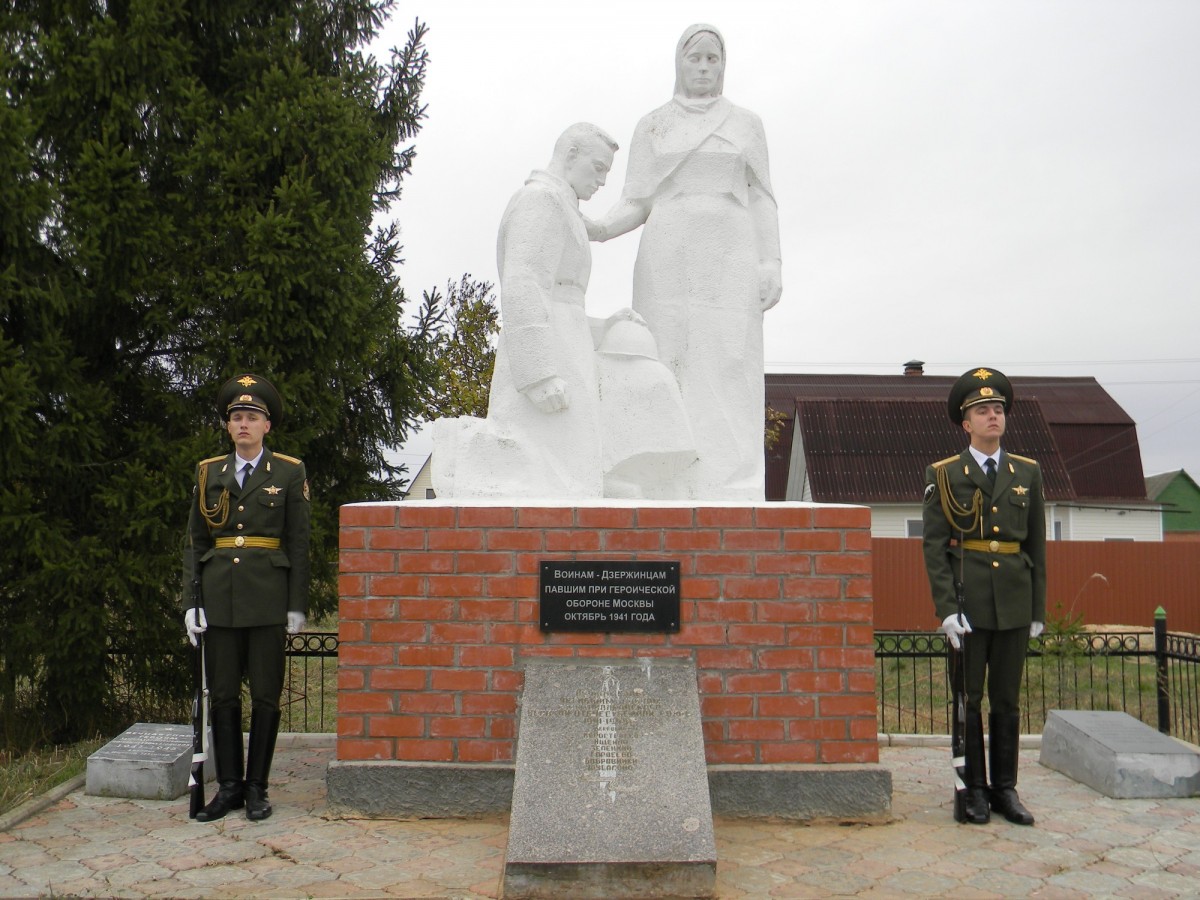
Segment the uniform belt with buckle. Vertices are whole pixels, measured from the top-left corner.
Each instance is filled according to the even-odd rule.
[[[1016,554],[1020,552],[1020,543],[1012,541],[992,541],[969,539],[962,542],[963,548],[970,551],[1006,554]]]
[[[220,537],[215,539],[215,547],[219,549],[242,548],[256,548],[274,550],[281,549],[281,538],[247,536],[239,535],[235,537]]]

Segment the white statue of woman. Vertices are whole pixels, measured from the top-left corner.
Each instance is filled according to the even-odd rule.
[[[712,25],[697,24],[686,29],[677,46],[675,94],[671,101],[642,118],[633,135],[626,181],[620,201],[603,219],[588,224],[592,240],[607,240],[644,225],[634,272],[633,307],[645,320],[657,342],[660,358],[676,374],[700,459],[662,489],[661,497],[718,500],[762,500],[764,496],[764,373],[762,313],[777,303],[781,293],[778,213],[769,178],[767,146],[760,118],[722,97],[726,53],[724,39]]]

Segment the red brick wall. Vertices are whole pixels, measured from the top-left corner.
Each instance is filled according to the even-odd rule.
[[[476,763],[513,761],[522,661],[532,657],[685,657],[697,664],[707,759],[709,763],[878,763],[874,681],[870,516],[868,508],[774,504],[752,507],[506,507],[399,503],[350,505],[340,511],[340,629],[337,756],[341,760],[390,760]],[[670,635],[543,633],[538,629],[538,562],[553,560],[669,560],[681,563],[681,630]]]

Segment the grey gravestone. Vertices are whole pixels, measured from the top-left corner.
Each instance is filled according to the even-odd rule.
[[[193,733],[191,726],[148,723],[137,723],[87,758],[85,794],[112,797],[170,800],[178,798],[187,792],[192,757]],[[216,767],[211,756],[205,764],[205,782],[213,781]]]
[[[1200,794],[1200,755],[1187,745],[1161,733],[1123,712],[1054,710],[1049,713],[1042,737],[1040,762],[1112,798],[1153,798],[1188,797]]]
[[[716,857],[695,666],[688,660],[626,659],[588,662],[533,660],[526,665],[503,892],[506,898],[712,897],[715,890]]]

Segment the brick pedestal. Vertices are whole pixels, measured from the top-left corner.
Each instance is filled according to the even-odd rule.
[[[870,512],[867,508],[789,503],[703,506],[609,502],[594,507],[442,503],[356,504],[342,507],[337,761],[329,769],[330,805],[375,814],[464,814],[502,805],[511,780],[523,662],[532,657],[627,658],[645,656],[690,658],[697,667],[706,751],[716,812],[866,819],[885,817],[890,807],[890,775],[878,769],[872,617]],[[678,635],[542,633],[538,626],[538,563],[553,560],[677,560],[681,567],[681,625]],[[807,774],[821,776],[820,808],[763,810],[763,804],[782,802]],[[461,785],[448,808],[428,809],[411,796],[426,781],[442,795],[448,782]],[[828,788],[830,777],[861,789],[842,806]],[[754,809],[725,809],[721,795],[740,805],[737,796],[763,794]]]

